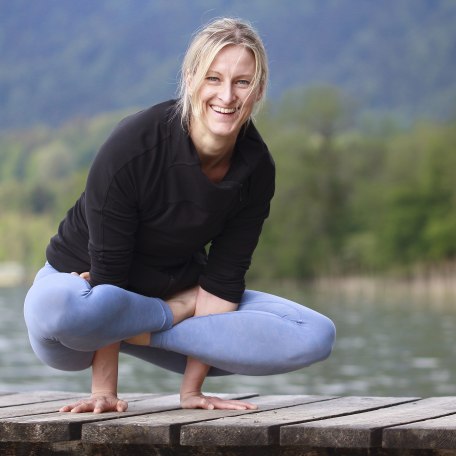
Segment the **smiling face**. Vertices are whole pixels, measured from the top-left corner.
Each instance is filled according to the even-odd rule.
[[[253,53],[242,45],[228,45],[221,49],[212,62],[199,88],[197,88],[196,96],[198,103],[198,114],[191,114],[190,127],[191,137],[199,142],[204,138],[220,141],[224,139],[233,144],[242,126],[249,118],[256,102],[260,97],[261,93],[259,88],[253,89],[253,82],[255,75],[256,63]],[[190,91],[192,91],[192,79],[188,81]]]

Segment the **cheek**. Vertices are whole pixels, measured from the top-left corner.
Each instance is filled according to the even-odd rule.
[[[216,95],[216,90],[212,87],[208,86],[203,86],[200,90],[199,92],[199,96],[202,101],[206,101],[212,98]]]

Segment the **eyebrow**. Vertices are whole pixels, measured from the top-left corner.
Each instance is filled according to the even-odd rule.
[[[235,75],[235,78],[252,78],[254,77],[254,73],[243,73],[245,74]],[[208,70],[206,74],[213,73],[221,76],[223,74],[215,70],[209,69]]]

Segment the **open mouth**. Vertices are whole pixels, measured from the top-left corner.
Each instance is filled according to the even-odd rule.
[[[211,105],[211,109],[220,114],[229,115],[236,113],[240,108],[224,108],[219,106],[213,105]]]

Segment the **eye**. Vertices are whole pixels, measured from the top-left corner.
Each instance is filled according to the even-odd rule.
[[[237,83],[237,85],[244,86],[246,87],[250,85],[250,81],[248,80],[238,80]]]
[[[206,79],[208,82],[218,82],[219,80],[219,78],[215,76],[207,76]]]

